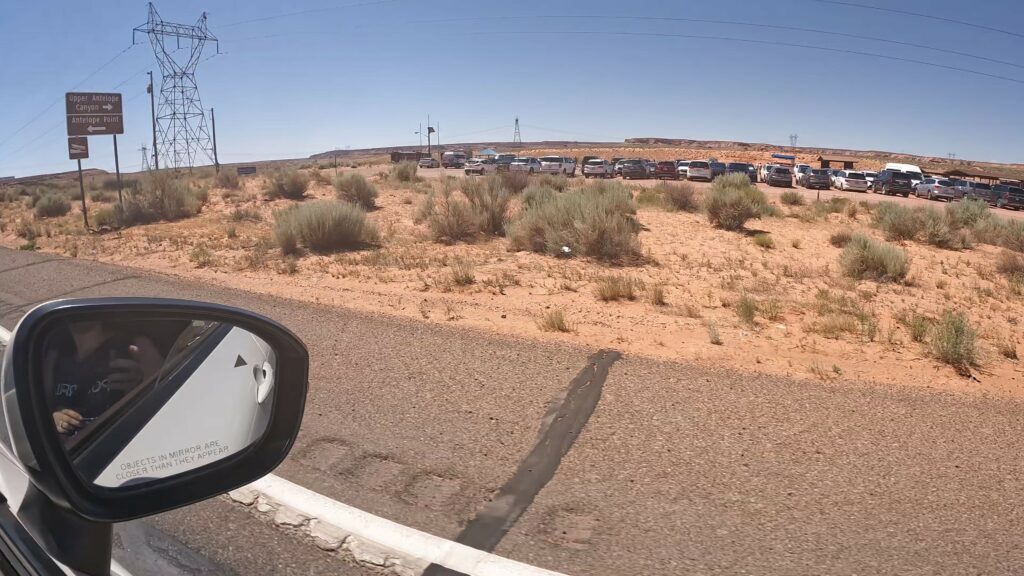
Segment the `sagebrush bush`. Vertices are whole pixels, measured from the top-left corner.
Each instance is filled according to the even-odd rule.
[[[108,191],[116,191],[119,189],[119,185],[118,181],[117,176],[105,178],[101,183],[101,189]]]
[[[171,171],[153,171],[146,176],[139,190],[129,192],[123,205],[118,204],[113,207],[117,226],[123,227],[154,222],[162,220],[172,221],[197,215],[206,201],[209,193],[204,189],[194,189],[185,180],[177,178]]]
[[[805,204],[804,196],[800,192],[792,190],[786,190],[780,195],[780,200],[784,205],[795,206],[801,206]]]
[[[710,190],[704,195],[704,208],[712,225],[725,230],[740,230],[749,219],[761,217],[768,204],[764,194],[750,183],[749,179],[745,174],[731,173],[719,177],[715,179]]]
[[[997,258],[996,269],[1001,273],[1009,277],[1024,277],[1024,255],[1019,254],[1005,249]]]
[[[755,321],[755,317],[758,310],[758,305],[756,301],[748,295],[743,294],[737,302],[735,308],[735,310],[739,318],[746,324],[753,325]]]
[[[564,191],[568,188],[569,182],[568,178],[563,175],[543,174],[536,178],[538,185],[550,187],[560,192]],[[503,173],[503,177],[506,174],[513,175],[509,179],[516,179],[515,183],[510,182],[507,186],[517,192],[524,190],[529,184],[529,180],[527,176],[519,172],[514,173],[510,172],[508,173]],[[515,189],[519,183],[522,183],[522,188]]]
[[[664,206],[670,210],[678,210],[688,212],[696,212],[699,208],[698,198],[694,186],[688,182],[673,183],[661,182],[654,187],[655,191],[660,194],[663,200]]]
[[[636,207],[630,191],[619,182],[597,181],[555,196],[549,200],[522,210],[508,226],[506,232],[511,250],[525,250],[556,255],[581,255],[607,261],[634,260],[640,258],[639,224],[635,219]]]
[[[976,334],[965,313],[946,309],[938,321],[932,325],[930,336],[930,343],[932,352],[939,360],[952,366],[959,372],[963,374],[969,373],[969,368],[978,364],[978,358],[976,340]]]
[[[306,175],[296,170],[282,170],[273,174],[268,181],[264,191],[266,198],[273,200],[281,198],[295,200],[300,200],[304,198],[310,181]]]
[[[408,161],[404,161],[396,164],[391,167],[389,175],[389,178],[399,182],[416,182],[419,178],[417,175],[418,166],[416,162]]]
[[[263,219],[260,213],[256,208],[246,207],[240,207],[232,210],[229,214],[230,219],[237,222],[244,221],[242,220],[259,221]]]
[[[54,193],[48,193],[40,198],[36,203],[34,209],[36,218],[46,218],[63,216],[71,210],[71,206],[69,201],[65,196]]]
[[[847,276],[856,279],[871,279],[879,281],[899,281],[905,278],[909,268],[906,254],[904,250],[896,246],[876,241],[866,236],[857,234],[853,236],[843,249],[840,255],[840,265]]]
[[[832,234],[829,239],[831,245],[838,248],[843,248],[849,243],[853,236],[852,230],[841,230]]]
[[[341,176],[335,180],[334,185],[339,198],[358,205],[367,210],[375,209],[378,192],[376,187],[360,174],[356,173],[349,173]]]
[[[552,309],[543,313],[537,320],[538,328],[543,331],[560,332],[571,332],[573,329],[567,321],[563,311],[558,309]]]
[[[924,226],[924,222],[920,212],[892,202],[880,202],[873,216],[875,226],[882,230],[887,240],[898,241],[913,240],[920,234]]]
[[[93,202],[101,203],[113,201],[116,197],[115,194],[105,190],[97,190],[90,192],[89,199]]]
[[[234,190],[240,188],[240,180],[236,171],[224,169],[218,173],[215,179],[215,184],[217,188]]]
[[[420,207],[417,220],[426,222],[432,237],[436,241],[448,244],[452,244],[472,237],[478,229],[478,220],[471,205],[466,201],[459,199],[451,189],[446,189],[439,191],[432,191],[424,199]]]
[[[473,184],[468,186],[464,185],[473,180],[463,179],[463,194],[467,199],[474,214],[478,231],[484,234],[493,235],[503,235],[509,218],[509,206],[512,196],[497,179],[485,181],[483,186]]]
[[[772,249],[776,246],[773,238],[770,234],[764,233],[760,233],[753,236],[753,242],[758,246],[765,249]]]
[[[972,227],[979,222],[989,217],[990,214],[988,205],[986,201],[975,199],[970,199],[959,202],[954,202],[948,203],[945,207],[945,211],[951,223],[954,228],[968,228]]]
[[[955,248],[955,230],[951,225],[946,214],[930,207],[919,212],[922,223],[922,229],[923,239],[927,244],[941,248]]]
[[[455,259],[450,266],[450,273],[452,281],[455,285],[466,286],[473,284],[475,281],[475,273],[474,268],[471,263],[463,259]]]
[[[641,284],[632,277],[623,275],[610,275],[598,279],[595,286],[595,296],[600,300],[604,302],[618,301],[623,299],[631,301],[636,299],[636,293]]]
[[[366,213],[359,206],[346,202],[327,200],[322,200],[292,207],[275,213],[275,237],[284,254],[295,254],[300,244],[311,251],[319,253],[327,253],[356,248],[380,241],[376,227],[366,217]]]
[[[1000,244],[1001,247],[1017,252],[1024,252],[1024,221],[1017,219],[1005,219],[1004,222],[1003,232]]]
[[[527,173],[520,172],[500,172],[497,176],[503,187],[513,194],[517,194],[525,190],[530,183],[530,179]],[[568,185],[563,179],[559,180],[557,179],[553,180],[549,179],[539,180],[539,183],[556,189],[563,190]],[[564,181],[564,185],[560,188],[555,187],[552,183],[561,185]]]
[[[555,198],[557,192],[553,189],[545,186],[531,185],[524,190],[521,197],[521,202],[524,209],[528,210],[538,205],[549,201]]]

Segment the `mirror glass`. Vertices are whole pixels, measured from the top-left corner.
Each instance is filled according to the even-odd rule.
[[[63,322],[51,327],[42,340],[41,371],[54,430],[80,478],[99,486],[113,488],[143,484],[197,469],[228,457],[257,442],[268,427],[275,394],[276,352],[262,339],[244,329],[226,323],[186,317],[179,318],[123,316],[119,319],[89,318]]]

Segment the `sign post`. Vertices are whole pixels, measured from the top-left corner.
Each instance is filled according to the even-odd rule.
[[[89,228],[86,202],[85,198],[84,185],[81,163],[81,159],[89,157],[88,142],[87,137],[68,137],[68,144],[69,158],[77,161],[78,172],[83,216],[85,228]]]
[[[69,137],[69,153],[71,145],[71,137],[85,137],[95,135],[112,135],[114,139],[115,168],[117,176],[119,201],[123,204],[123,200],[116,135],[124,133],[123,120],[123,99],[120,93],[67,92],[66,97],[66,113],[67,133]],[[84,187],[82,183],[80,162],[79,158],[79,173],[82,193],[83,213],[85,210]],[[86,227],[89,227],[86,214]]]
[[[118,187],[118,193],[119,203],[123,209],[122,181],[119,166],[119,160],[117,142],[117,135],[113,134],[113,145],[115,160],[115,168]]]

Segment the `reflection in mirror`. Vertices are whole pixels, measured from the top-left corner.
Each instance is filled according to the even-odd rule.
[[[187,472],[223,459],[256,443],[268,426],[275,394],[276,353],[266,342],[250,332],[226,323],[189,318],[133,318],[129,321],[92,318],[60,323],[47,331],[42,352],[42,375],[55,430],[76,472],[86,481],[108,488],[137,485]]]

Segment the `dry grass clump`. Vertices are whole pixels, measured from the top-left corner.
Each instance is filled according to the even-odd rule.
[[[465,286],[472,285],[475,281],[475,271],[473,265],[468,261],[464,259],[455,259],[450,265],[450,274],[453,283],[458,286]]]
[[[139,189],[129,191],[123,205],[118,204],[97,214],[97,225],[105,225],[123,227],[154,222],[162,220],[171,221],[198,215],[208,198],[208,192],[205,188],[194,189],[183,179],[176,178],[170,171],[155,171],[148,174]]]
[[[299,244],[316,253],[327,253],[357,248],[380,241],[376,226],[367,220],[365,212],[358,206],[350,203],[330,200],[322,200],[289,208],[275,213],[274,236],[284,255],[297,254]]]
[[[697,196],[695,187],[689,182],[672,183],[664,182],[660,182],[653,188],[661,197],[664,205],[667,209],[688,212],[697,212],[699,209],[699,197]]]
[[[573,332],[571,325],[567,322],[565,315],[561,309],[552,309],[543,313],[537,320],[538,328],[543,331],[552,332]]]
[[[34,208],[35,217],[40,219],[63,216],[71,211],[71,205],[68,199],[63,195],[55,193],[47,193],[36,202]]]
[[[603,302],[608,302],[622,300],[627,300],[632,301],[636,299],[638,290],[642,288],[642,284],[631,276],[619,275],[610,275],[600,278],[597,282],[595,288],[595,296]]]
[[[412,183],[420,180],[417,174],[418,166],[416,162],[408,161],[403,161],[392,166],[387,178],[400,182]]]
[[[960,373],[966,375],[970,373],[970,368],[978,365],[977,339],[976,332],[971,326],[966,314],[956,311],[946,310],[932,328],[930,335],[931,350],[934,356],[941,361],[953,367]]]
[[[751,184],[748,177],[744,174],[732,173],[716,178],[710,190],[704,195],[704,208],[712,225],[725,230],[740,230],[748,220],[761,217],[766,211],[768,204],[767,199],[761,191]]]
[[[271,175],[264,190],[264,194],[266,198],[272,200],[281,198],[295,200],[300,200],[304,198],[310,181],[306,175],[296,170],[280,170]]]
[[[786,190],[780,195],[780,200],[784,205],[793,206],[802,206],[806,203],[803,194],[797,191],[791,190]]]
[[[882,282],[902,281],[907,275],[909,268],[906,252],[899,247],[877,241],[863,235],[858,234],[852,236],[840,255],[840,264],[845,275],[851,278],[865,280],[874,280]]]
[[[365,210],[372,210],[376,205],[376,201],[378,194],[377,188],[363,176],[357,173],[348,173],[339,177],[335,180],[334,185],[338,198],[361,206]]]
[[[240,179],[235,171],[224,169],[217,174],[214,181],[217,188],[233,190],[240,188]]]
[[[753,236],[753,240],[754,244],[762,248],[767,249],[772,249],[776,246],[773,238],[770,234],[766,233],[760,233]]]

